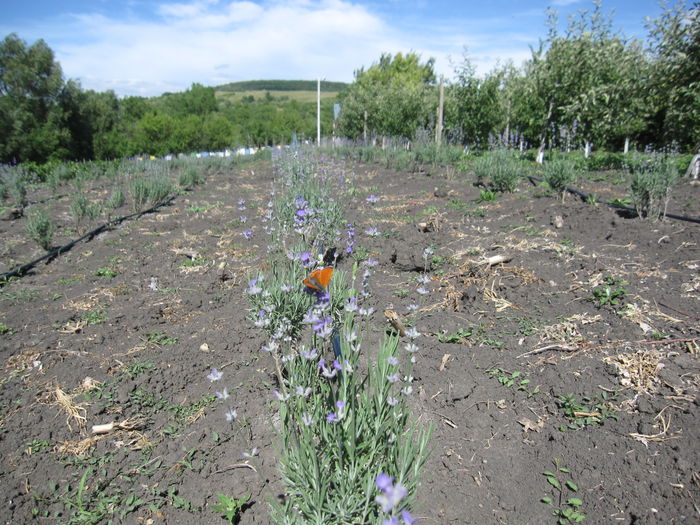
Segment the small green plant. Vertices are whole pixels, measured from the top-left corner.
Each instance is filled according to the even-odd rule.
[[[546,504],[555,507],[551,514],[558,519],[558,524],[563,525],[574,523],[579,523],[585,520],[585,515],[582,511],[583,501],[579,498],[574,496],[578,491],[578,485],[571,479],[565,480],[561,479],[564,474],[571,478],[571,472],[568,468],[561,466],[559,459],[555,458],[553,461],[555,467],[555,471],[544,471],[543,474],[546,478],[547,482],[556,492],[554,496],[544,496],[540,501]]]
[[[364,246],[358,245],[354,250],[352,255],[356,262],[360,263],[368,259],[369,259],[369,250]]]
[[[501,368],[494,368],[485,371],[490,375],[495,378],[503,385],[507,387],[515,388],[519,391],[523,391],[528,393],[528,398],[540,393],[540,389],[537,385],[532,391],[528,391],[528,386],[531,381],[523,376],[522,372],[518,371],[509,372]]]
[[[633,204],[631,199],[629,198],[615,198],[610,201],[612,205],[627,207],[631,206]]]
[[[0,323],[0,335],[11,335],[15,333],[15,331],[10,327],[3,323]]]
[[[250,499],[250,495],[245,495],[240,498],[230,497],[218,492],[217,497],[219,504],[212,507],[215,511],[219,513],[232,524],[238,523],[239,513]]]
[[[165,346],[170,345],[177,343],[178,339],[177,337],[170,337],[163,333],[158,331],[154,331],[147,334],[146,339],[149,344],[153,344],[161,346]]]
[[[119,272],[113,268],[109,266],[104,266],[106,267],[102,267],[95,271],[95,275],[100,277],[109,278],[113,278],[119,275]]]
[[[147,371],[157,369],[156,365],[149,362],[141,361],[136,361],[126,368],[126,373],[130,379],[133,379],[147,372]]]
[[[551,189],[558,194],[559,197],[563,202],[565,197],[568,186],[574,183],[578,175],[575,164],[573,162],[563,158],[558,158],[544,164],[544,180]]]
[[[28,237],[34,241],[42,248],[47,251],[51,249],[51,243],[56,227],[53,221],[43,209],[39,208],[28,214],[25,224],[25,231]]]
[[[590,426],[602,426],[607,419],[617,420],[617,416],[610,402],[609,396],[606,392],[602,392],[599,399],[593,399],[583,395],[580,402],[574,393],[559,396],[557,403],[560,409],[564,410],[564,416],[568,421],[568,426],[559,428],[560,431],[571,430],[578,430]]]
[[[467,329],[459,328],[454,332],[449,334],[438,333],[434,334],[441,343],[458,344],[464,344],[469,337],[473,334],[473,328],[471,327]]]
[[[492,202],[496,202],[496,192],[492,190],[488,189],[481,189],[479,198],[475,200],[477,203]]]
[[[596,303],[596,307],[600,308],[606,305],[614,306],[619,304],[625,297],[627,293],[626,288],[627,282],[619,278],[610,275],[606,275],[603,283],[592,290],[592,300]]]
[[[204,257],[200,256],[195,256],[197,257],[190,258],[182,262],[179,266],[186,268],[198,267],[204,265],[206,261]]]
[[[84,321],[89,325],[97,325],[102,323],[108,319],[104,310],[100,308],[91,311],[85,312],[81,318]]]
[[[29,455],[35,454],[47,449],[50,445],[49,441],[35,439],[30,442],[26,444],[25,453]]]

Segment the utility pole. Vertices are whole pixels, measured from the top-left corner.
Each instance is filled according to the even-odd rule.
[[[317,147],[320,147],[321,133],[321,110],[320,85],[320,76],[317,81]]]
[[[439,101],[437,118],[436,133],[435,139],[436,143],[436,147],[439,149],[441,145],[441,141],[443,129],[443,117],[444,95],[444,78],[442,75],[440,78],[439,91]]]

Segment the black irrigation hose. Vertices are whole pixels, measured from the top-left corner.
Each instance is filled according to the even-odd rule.
[[[42,261],[47,260],[47,264],[59,255],[68,251],[74,246],[85,239],[91,240],[95,236],[108,228],[119,224],[124,221],[151,213],[163,206],[172,202],[176,198],[175,194],[168,199],[146,210],[117,218],[110,221],[86,233],[82,236],[60,247],[54,248],[40,258],[16,267],[8,272],[0,274],[0,287],[4,281],[12,277],[18,277],[23,275],[29,270]]]
[[[691,217],[688,217],[667,213],[663,216],[670,218],[683,221],[692,222],[700,225],[700,219]],[[637,210],[623,205],[604,201],[597,201],[609,207],[631,212],[637,214]],[[582,200],[587,201],[591,196],[571,187],[566,187],[566,191],[572,194],[579,196]],[[537,182],[538,184],[544,180],[530,175],[520,175],[523,177],[527,178],[533,183]]]

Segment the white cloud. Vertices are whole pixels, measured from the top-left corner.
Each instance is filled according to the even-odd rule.
[[[197,82],[207,85],[217,85],[232,81],[270,78],[303,79],[325,78],[329,80],[352,81],[354,70],[377,61],[382,53],[417,52],[425,59],[435,56],[437,73],[452,77],[450,58],[459,62],[465,44],[479,74],[487,73],[499,59],[513,58],[517,64],[529,57],[527,42],[537,43],[527,34],[514,32],[497,41],[493,37],[494,31],[503,32],[503,19],[434,21],[418,20],[416,27],[405,27],[398,18],[378,14],[353,0],[270,0],[259,2],[244,0],[194,0],[175,3],[164,3],[157,7],[155,19],[133,13],[119,18],[89,13],[73,15],[57,24],[55,20],[35,23],[32,31],[45,39],[55,52],[67,78],[79,78],[84,88],[99,90],[112,89],[119,94],[157,95],[165,91],[180,91]]]

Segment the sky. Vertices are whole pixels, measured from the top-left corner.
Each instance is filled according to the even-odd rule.
[[[511,59],[517,67],[531,56],[530,46],[536,48],[547,35],[545,9],[551,8],[559,12],[560,26],[564,30],[569,15],[594,8],[591,0],[469,0],[179,0],[0,0],[0,39],[13,32],[29,44],[42,38],[54,52],[66,79],[77,79],[84,89],[112,90],[119,96],[133,95],[150,96],[185,90],[194,82],[213,87],[229,82],[264,79],[317,79],[351,82],[357,69],[370,67],[384,53],[417,52],[423,60],[434,57],[436,74],[454,78],[454,67],[462,62],[465,51],[480,76]],[[603,12],[613,15],[613,27],[628,37],[645,39],[644,17],[657,17],[661,10],[656,0],[603,0]]]

